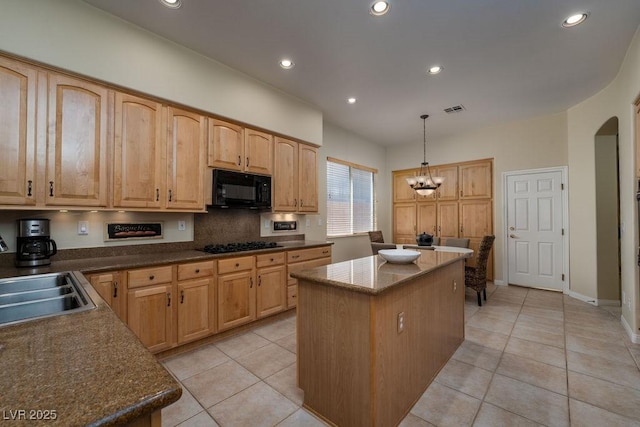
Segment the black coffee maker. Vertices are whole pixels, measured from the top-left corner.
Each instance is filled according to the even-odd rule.
[[[55,241],[50,238],[49,219],[22,219],[17,221],[17,236],[16,259],[15,263],[17,267],[33,267],[47,265],[51,264],[50,257],[57,253],[57,247]]]

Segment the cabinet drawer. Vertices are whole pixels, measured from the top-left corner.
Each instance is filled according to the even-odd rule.
[[[287,273],[288,275],[293,272],[317,267],[330,264],[331,262],[330,258],[318,258],[320,259],[315,259],[303,262],[289,264],[287,267]],[[290,276],[288,280],[291,280]]]
[[[162,267],[155,267],[143,269],[133,270],[127,272],[127,280],[128,288],[133,288],[146,286],[165,283],[170,283],[172,280],[172,266],[164,266]]]
[[[297,285],[292,285],[287,287],[287,306],[288,308],[293,307],[297,305]]]
[[[295,263],[308,260],[319,258],[327,257],[331,257],[331,246],[324,246],[320,247],[305,249],[295,250],[287,252],[287,263]]]
[[[214,275],[214,261],[206,261],[204,262],[199,262],[195,263],[183,264],[178,265],[178,281],[210,276]]]
[[[254,265],[254,260],[253,256],[248,256],[246,257],[231,258],[218,261],[218,274],[222,274],[253,269]]]
[[[285,260],[285,252],[279,252],[277,253],[273,253],[261,255],[256,255],[256,267],[258,268],[275,265],[279,265],[284,264]]]

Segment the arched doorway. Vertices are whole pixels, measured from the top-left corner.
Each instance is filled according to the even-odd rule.
[[[621,300],[620,237],[619,157],[618,150],[618,117],[612,117],[602,125],[595,136],[594,146],[596,163],[595,167],[596,217],[597,277],[597,299],[599,305],[619,305]]]

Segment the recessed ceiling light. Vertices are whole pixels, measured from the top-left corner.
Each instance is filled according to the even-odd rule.
[[[169,8],[176,9],[180,8],[182,4],[182,1],[180,0],[158,0],[161,2],[160,3]]]
[[[438,74],[443,71],[443,67],[439,65],[437,65],[429,68],[428,71],[429,74],[434,75]]]
[[[279,61],[279,65],[284,69],[290,69],[294,67],[295,65],[293,61],[289,59],[283,59]]]
[[[384,15],[389,11],[390,7],[390,3],[386,1],[378,1],[374,2],[370,9],[370,14],[371,14],[375,16],[380,16]]]
[[[355,97],[349,97],[347,100],[348,103],[351,104],[355,104],[357,100]]]
[[[587,19],[589,15],[588,13],[579,13],[570,16],[563,21],[562,26],[566,28],[567,28],[579,25]]]

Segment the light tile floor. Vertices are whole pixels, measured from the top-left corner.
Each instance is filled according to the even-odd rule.
[[[640,426],[640,345],[631,343],[620,324],[620,307],[595,307],[555,292],[513,287],[497,287],[490,285],[487,302],[481,308],[477,306],[475,292],[467,290],[465,309],[466,339],[404,419],[400,426]],[[162,426],[321,426],[326,425],[301,408],[304,393],[296,386],[295,351],[295,319],[293,315],[220,342],[162,361],[183,386],[183,398],[162,411]]]

